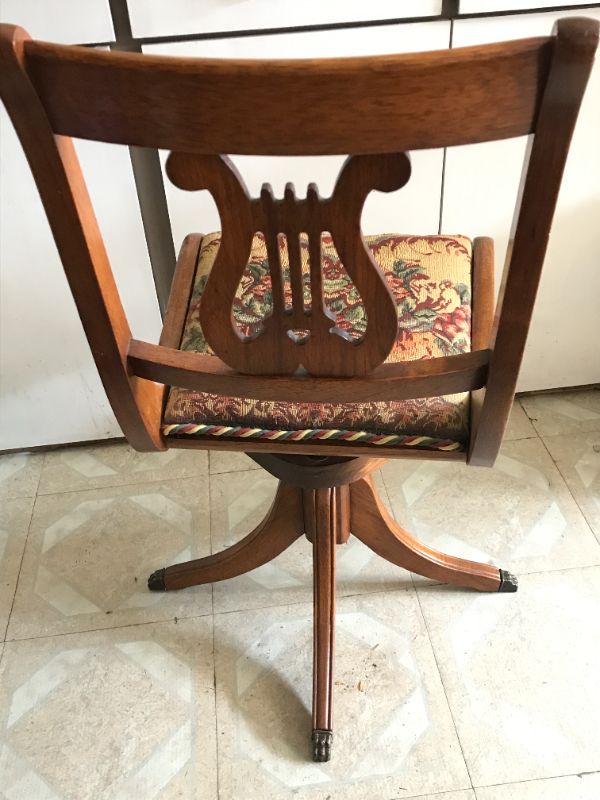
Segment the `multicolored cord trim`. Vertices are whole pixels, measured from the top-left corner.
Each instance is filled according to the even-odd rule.
[[[332,440],[381,446],[405,446],[432,450],[451,451],[460,451],[464,449],[464,445],[453,440],[414,435],[376,434],[363,431],[355,431],[332,429],[274,430],[246,427],[186,423],[184,424],[166,424],[162,426],[162,433],[167,436],[202,436],[229,437],[275,441],[297,441]]]

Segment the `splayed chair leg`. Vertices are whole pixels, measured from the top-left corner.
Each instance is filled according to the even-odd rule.
[[[314,629],[313,650],[313,685],[312,752],[314,762],[330,761],[333,736],[332,725],[334,654],[335,630],[335,553],[336,543],[346,541],[348,533],[348,491],[346,486],[304,491],[305,522],[307,535],[313,546]]]
[[[380,499],[370,477],[366,477],[350,485],[350,525],[352,533],[377,554],[389,561],[410,571],[441,582],[488,592],[516,592],[518,587],[517,578],[509,572],[488,564],[475,562],[447,555],[426,546],[419,542],[393,520]]]
[[[154,571],[148,580],[148,588],[153,591],[168,591],[227,579],[243,574],[272,560],[282,552],[304,533],[302,490],[280,482],[272,507],[265,518],[253,531],[236,544],[214,555],[174,565]]]
[[[235,545],[215,555],[160,569],[150,576],[149,588],[155,591],[165,591],[232,578],[263,565],[281,553],[304,533],[312,544],[314,605],[312,730],[311,743],[313,760],[323,762],[330,761],[333,738],[332,720],[335,624],[335,548],[347,541],[351,532],[378,555],[399,566],[438,581],[488,592],[513,592],[517,590],[517,579],[510,573],[493,566],[447,555],[421,544],[393,520],[380,499],[370,477],[362,477],[380,462],[349,464],[345,461],[322,459],[316,464],[314,459],[273,459],[267,465],[272,473],[290,480],[280,482],[271,510],[257,528]],[[312,487],[321,480],[338,485]],[[303,480],[304,468],[308,476]]]

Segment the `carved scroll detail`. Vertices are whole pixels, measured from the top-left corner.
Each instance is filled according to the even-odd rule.
[[[230,160],[225,156],[172,153],[167,160],[167,174],[175,186],[189,191],[208,189],[214,197],[221,218],[222,240],[202,297],[200,320],[205,337],[213,351],[232,368],[246,374],[291,374],[301,366],[311,375],[342,376],[365,375],[383,362],[392,348],[397,334],[397,315],[395,301],[382,273],[362,238],[360,227],[361,210],[371,190],[390,192],[405,186],[410,176],[410,161],[406,154],[350,156],[345,160],[330,198],[320,198],[316,184],[310,184],[305,198],[297,198],[292,184],[287,184],[283,198],[275,198],[270,185],[264,184],[259,198],[251,198],[243,180]],[[273,309],[259,333],[252,337],[242,337],[235,325],[232,308],[236,291],[250,256],[255,231],[264,231],[272,281]],[[324,299],[321,254],[321,234],[329,231],[341,260],[361,296],[368,318],[367,330],[360,339],[350,339],[336,327]],[[286,309],[277,234],[286,234],[288,244],[292,307]],[[308,234],[311,304],[308,310],[303,301],[302,267],[299,238],[302,233]],[[293,333],[297,329],[308,332],[300,336]]]

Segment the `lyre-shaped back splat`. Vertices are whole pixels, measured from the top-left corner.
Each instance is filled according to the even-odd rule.
[[[224,362],[240,372],[252,374],[290,374],[302,366],[309,374],[325,376],[365,375],[383,362],[393,347],[397,333],[397,315],[395,301],[383,275],[362,238],[360,226],[361,212],[367,196],[371,190],[390,192],[405,186],[410,176],[410,161],[406,154],[350,156],[345,160],[331,198],[321,198],[315,185],[309,184],[306,198],[297,198],[292,183],[286,186],[283,199],[275,198],[270,185],[264,184],[259,198],[251,198],[241,177],[230,160],[224,156],[172,153],[167,160],[167,173],[174,185],[186,190],[208,189],[214,197],[221,218],[222,234],[221,243],[201,300],[200,320],[205,338],[212,349]],[[236,328],[232,309],[236,292],[250,255],[255,231],[264,231],[272,281],[273,309],[258,334],[243,338]],[[321,235],[330,232],[341,261],[361,296],[368,319],[367,330],[360,339],[352,339],[336,328],[334,318],[325,303],[321,254]],[[278,237],[281,233],[287,237],[292,306],[286,309]],[[310,305],[305,304],[300,242],[301,233],[308,236],[310,272]]]

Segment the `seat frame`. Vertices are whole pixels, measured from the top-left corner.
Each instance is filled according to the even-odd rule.
[[[268,562],[304,534],[312,541],[314,568],[313,758],[321,762],[330,758],[332,731],[336,545],[344,545],[351,532],[388,561],[435,580],[482,591],[516,591],[516,579],[506,571],[439,553],[416,541],[393,520],[378,498],[369,474],[383,463],[381,448],[371,445],[171,438],[160,434],[165,393],[170,385],[241,397],[318,402],[396,400],[472,391],[472,415],[468,450],[464,453],[387,448],[384,457],[452,459],[489,467],[494,463],[510,411],[567,154],[598,41],[598,22],[581,17],[558,21],[553,36],[446,51],[369,58],[263,61],[192,59],[109,52],[32,41],[22,28],[0,24],[0,92],[31,167],[98,370],[114,412],[131,446],[147,451],[178,447],[242,450],[281,481],[272,508],[261,524],[241,542],[219,554],[157,570],[149,579],[150,590],[170,590],[230,578]],[[333,198],[322,202],[313,189],[300,204],[290,188],[280,202],[264,191],[260,199],[220,207],[228,220],[243,212],[247,224],[233,227],[222,242],[222,278],[230,289],[245,266],[244,241],[258,216],[276,233],[274,219],[292,225],[295,213],[319,233],[315,214],[325,214],[346,254],[350,274],[360,285],[366,307],[387,308],[382,342],[368,334],[353,354],[328,340],[324,324],[314,323],[324,353],[311,356],[307,375],[292,372],[293,358],[271,346],[277,373],[246,354],[257,351],[252,341],[245,350],[231,336],[230,296],[220,299],[218,281],[213,279],[212,302],[229,313],[205,331],[217,357],[178,351],[201,239],[190,235],[182,246],[159,345],[135,340],[129,327],[70,137],[173,150],[171,176],[182,189],[199,189],[208,174],[217,200],[227,180],[221,154],[286,155],[353,154],[340,193],[351,207],[373,187],[388,191],[405,182],[408,151],[530,135],[498,302],[494,308],[492,240],[474,239],[472,353],[401,364],[383,364],[393,321],[381,276],[364,251],[356,212],[345,221]],[[247,125],[248,107],[262,123]]]
[[[471,298],[471,341],[475,342],[477,352],[444,358],[422,360],[423,376],[419,389],[415,389],[416,378],[402,388],[394,390],[395,400],[403,400],[405,393],[412,397],[429,385],[428,395],[438,396],[437,386],[443,381],[445,394],[454,392],[454,385],[447,382],[454,362],[464,359],[469,365],[456,374],[456,392],[463,391],[467,371],[474,386],[481,386],[485,376],[487,353],[477,345],[481,342],[488,342],[493,319],[494,273],[493,240],[479,236],[472,242],[471,283],[477,294]],[[191,297],[196,283],[201,250],[204,238],[202,234],[189,234],[184,241],[178,259],[159,344],[160,351],[167,349],[178,357],[189,355],[193,361],[199,354],[181,350]],[[322,395],[324,382],[330,385],[329,401],[337,402],[342,395],[345,403],[362,402],[366,396],[373,402],[379,399],[376,383],[381,382],[384,399],[388,399],[388,384],[396,379],[386,377],[387,366],[403,369],[415,362],[386,365],[366,376],[343,381],[336,379],[304,377],[299,392],[304,398],[306,383]],[[281,396],[277,387],[273,389],[268,381],[264,386],[253,377],[232,371],[229,383],[230,395],[225,392],[221,374],[213,389],[210,380],[205,380],[205,373],[185,374],[176,368],[169,375],[169,385],[185,386],[196,391],[238,396],[242,393],[240,386],[251,380],[251,397],[269,401],[290,400],[288,384],[298,385],[294,376],[287,380]],[[322,442],[315,443],[298,442],[298,453],[323,454],[325,443],[328,455],[349,455],[349,445]],[[416,457],[428,457],[430,453],[446,455],[449,459],[466,460],[466,450],[428,450],[424,447],[401,447],[403,457],[414,451]],[[134,341],[128,354],[137,371],[144,371],[148,349],[157,347]],[[165,437],[172,447],[195,447],[196,434],[169,434]],[[239,449],[239,443],[226,436],[221,438],[201,436],[200,441],[214,442],[214,449]],[[247,439],[244,443],[244,452],[263,452],[272,450],[273,444],[268,441]],[[369,445],[353,444],[350,455],[364,455]],[[446,372],[427,374],[427,366],[435,360]],[[221,361],[213,355],[201,355],[202,362]],[[378,446],[378,451],[392,452],[389,446]],[[166,429],[169,421],[165,414]],[[284,382],[277,378],[278,386]],[[397,322],[394,331],[397,337]],[[218,267],[214,264],[211,271]]]

